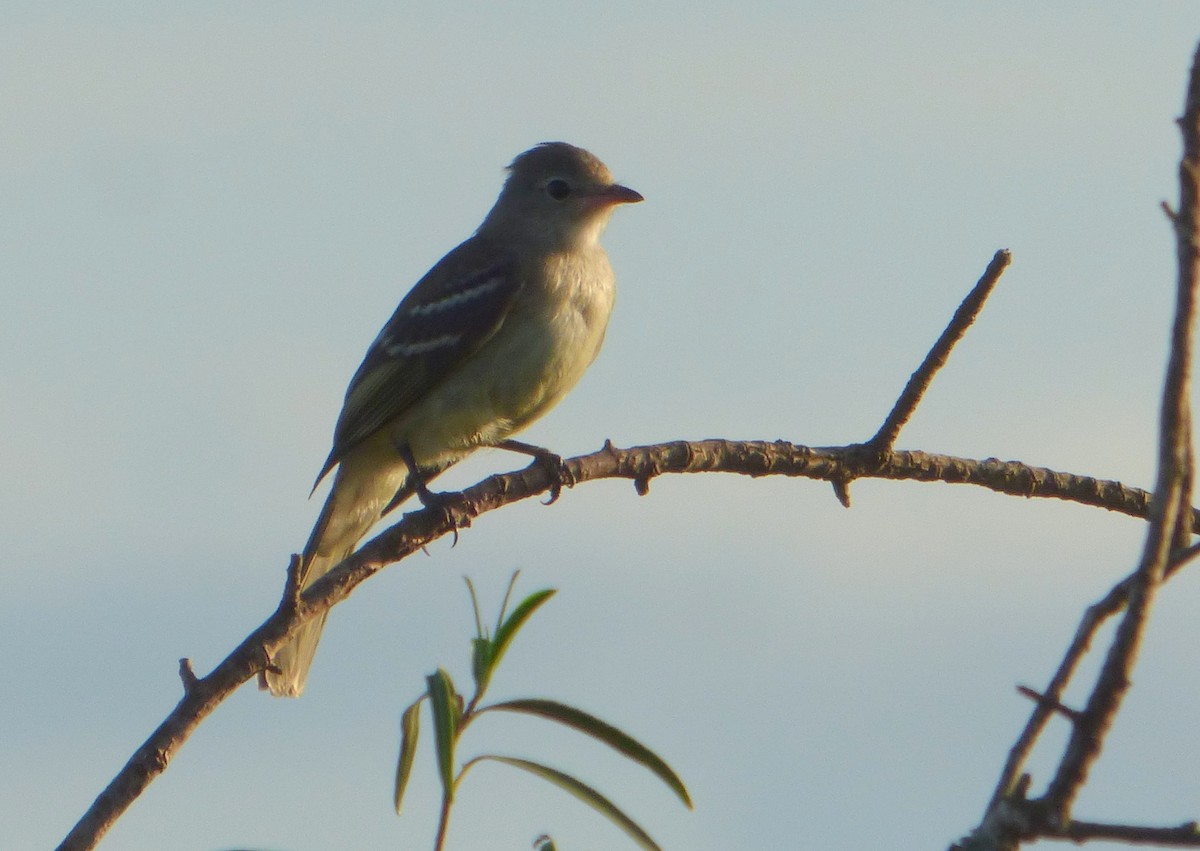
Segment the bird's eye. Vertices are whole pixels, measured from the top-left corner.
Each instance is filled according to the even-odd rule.
[[[546,185],[546,191],[549,196],[555,200],[561,201],[571,194],[571,186],[564,180],[556,178],[549,181]]]

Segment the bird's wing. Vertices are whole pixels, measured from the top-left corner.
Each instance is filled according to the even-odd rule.
[[[353,448],[419,401],[466,359],[476,352],[501,326],[523,284],[516,262],[507,254],[491,249],[475,236],[445,256],[410,290],[379,334],[350,383],[334,435],[333,448],[318,478],[318,482]]]

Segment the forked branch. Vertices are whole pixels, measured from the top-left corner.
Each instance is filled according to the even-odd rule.
[[[1194,56],[1183,118],[1179,122],[1183,138],[1178,212],[1168,210],[1177,245],[1178,275],[1170,353],[1160,408],[1157,478],[1145,543],[1136,569],[1088,611],[1048,688],[1038,695],[1034,711],[1009,756],[980,826],[957,848],[984,851],[1010,851],[1029,839],[1056,838],[1080,842],[1092,839],[1117,839],[1131,843],[1200,847],[1200,836],[1194,823],[1173,829],[1079,822],[1072,820],[1072,807],[1102,749],[1104,742],[1131,682],[1131,675],[1156,593],[1162,582],[1195,556],[1197,549],[1186,545],[1196,528],[1190,505],[1194,477],[1189,391],[1200,258],[1200,47]],[[1059,710],[1062,693],[1102,622],[1124,610],[1087,703],[1080,711],[1067,709],[1073,729],[1058,768],[1040,799],[1025,799],[1031,779],[1020,772],[1051,714]]]

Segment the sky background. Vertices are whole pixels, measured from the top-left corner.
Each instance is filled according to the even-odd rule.
[[[0,595],[0,818],[6,848],[52,848],[179,698],[178,657],[205,673],[276,606],[288,554],[301,548],[321,502],[307,493],[326,451],[346,383],[401,295],[486,214],[514,154],[555,138],[588,147],[647,202],[617,210],[605,239],[621,289],[603,353],[573,394],[525,436],[566,456],[617,445],[718,437],[839,445],[868,438],[995,249],[1011,248],[1015,262],[898,442],[901,448],[1015,460],[1147,486],[1153,479],[1155,421],[1175,273],[1172,237],[1158,202],[1176,198],[1177,117],[1200,24],[1195,3],[858,3],[364,3],[0,3],[0,532],[8,575]],[[400,713],[439,664],[466,686],[472,618],[462,576],[469,573],[493,614],[512,570],[522,569],[519,591],[560,589],[507,655],[492,696],[550,696],[588,709],[644,740],[680,771],[697,804],[689,813],[652,776],[588,741],[531,720],[493,718],[470,732],[463,755],[492,751],[534,757],[581,776],[626,808],[666,848],[942,849],[976,823],[1029,706],[1013,685],[1044,686],[1085,609],[1135,564],[1144,524],[1099,510],[935,484],[858,481],[847,511],[823,483],[704,475],[656,479],[644,499],[626,481],[588,483],[547,508],[532,501],[494,513],[367,583],[333,613],[303,699],[270,700],[247,685],[216,711],[101,844],[110,849],[430,849],[438,792],[426,737],[402,819],[389,808]],[[1193,569],[1162,594],[1131,695],[1076,810],[1078,818],[1167,825],[1200,817],[1199,574]],[[621,832],[566,794],[500,766],[476,770],[458,798],[449,848],[517,851],[548,832],[563,851],[633,848]],[[521,463],[505,453],[482,453],[438,481],[454,488]],[[1030,764],[1040,791],[1066,733],[1060,722]]]

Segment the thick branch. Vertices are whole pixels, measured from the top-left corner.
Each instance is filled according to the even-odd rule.
[[[1022,840],[1046,837],[1082,842],[1091,839],[1115,839],[1129,843],[1200,847],[1200,836],[1194,823],[1175,828],[1149,828],[1076,822],[1070,818],[1071,808],[1101,747],[1129,684],[1143,630],[1158,586],[1200,553],[1200,545],[1187,545],[1196,527],[1190,500],[1194,477],[1189,390],[1198,279],[1200,274],[1200,221],[1197,207],[1200,185],[1200,47],[1194,56],[1184,115],[1180,121],[1184,151],[1180,166],[1180,203],[1178,213],[1166,209],[1176,234],[1178,265],[1175,314],[1171,334],[1171,349],[1161,402],[1157,480],[1146,541],[1137,568],[1087,611],[1070,647],[1012,750],[982,822],[962,848],[1014,850]],[[1049,717],[1061,707],[1061,695],[1101,624],[1124,608],[1125,612],[1084,710],[1065,709],[1072,723],[1072,734],[1057,771],[1041,800],[1026,800],[1030,778],[1020,772]]]
[[[462,492],[449,517],[442,509],[414,511],[361,547],[359,551],[293,600],[287,591],[279,608],[206,677],[196,679],[182,700],[133,756],[62,843],[59,850],[91,848],[149,783],[161,773],[198,724],[238,687],[264,667],[272,652],[304,623],[347,597],[358,585],[391,563],[397,562],[482,513],[544,493],[554,484],[544,465],[534,464],[524,470],[493,476]],[[742,442],[707,440],[618,449],[609,444],[597,452],[565,461],[570,480],[578,484],[595,479],[627,478],[643,491],[655,476],[674,473],[728,472],[756,477],[774,475],[825,480],[869,478],[972,484],[1010,495],[1054,498],[1103,508],[1139,518],[1148,515],[1149,493],[1114,482],[991,459],[981,461],[919,452],[893,452],[882,458],[860,446],[814,448],[783,442]],[[1191,523],[1200,529],[1200,512],[1192,511]]]
[[[1189,385],[1199,261],[1200,225],[1197,220],[1197,202],[1200,192],[1200,48],[1194,58],[1184,116],[1180,122],[1184,140],[1184,154],[1179,168],[1181,191],[1179,211],[1173,222],[1177,236],[1179,272],[1170,353],[1161,404],[1157,479],[1146,542],[1127,594],[1125,611],[1085,709],[1074,726],[1063,758],[1044,799],[1056,822],[1068,823],[1071,807],[1101,749],[1105,737],[1127,691],[1150,608],[1183,529],[1191,525],[1180,518],[1190,504],[1191,450]]]

